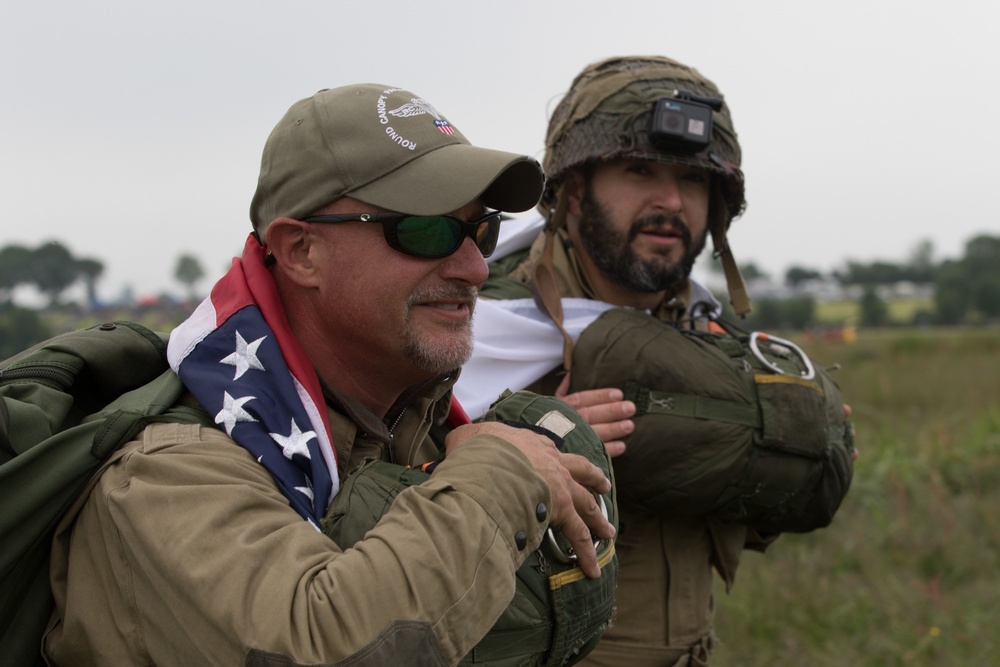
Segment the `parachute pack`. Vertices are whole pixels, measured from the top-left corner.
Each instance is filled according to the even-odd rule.
[[[0,518],[0,654],[5,664],[29,665],[41,663],[39,646],[53,606],[49,578],[49,552],[53,530],[104,460],[151,422],[158,421],[202,423],[196,412],[180,408],[171,409],[184,387],[166,364],[166,337],[130,322],[115,322],[57,336],[0,363],[0,484],[4,497]]]
[[[614,309],[604,313],[580,335],[573,350],[570,391],[618,386],[637,407],[634,432],[626,438],[626,452],[614,460],[619,500],[629,506],[676,515],[711,516],[738,522],[764,532],[806,532],[828,526],[846,494],[853,476],[853,428],[844,415],[844,404],[839,388],[826,370],[816,366],[794,343],[761,333],[747,333],[734,329],[722,334],[681,329],[636,310]]]
[[[597,579],[588,579],[576,564],[567,540],[556,530],[550,529],[542,545],[527,557],[517,572],[514,598],[491,630],[460,664],[523,667],[571,665],[584,657],[596,645],[612,618],[618,566],[613,540],[601,540],[595,544],[602,575]],[[430,472],[370,459],[351,473],[332,504],[322,525],[324,532],[345,548],[357,542],[377,523],[399,493],[428,479]],[[610,522],[618,529],[618,518],[614,479],[610,459],[600,439],[582,418],[561,401],[524,391],[504,393],[490,408],[482,420],[531,425],[545,429],[562,451],[581,454],[598,466],[613,483],[611,491],[599,497]]]

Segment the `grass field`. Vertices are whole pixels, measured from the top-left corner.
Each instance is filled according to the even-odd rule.
[[[817,322],[825,324],[857,324],[860,318],[860,308],[857,300],[841,300],[839,301],[821,301],[816,303],[816,311],[815,315]],[[893,324],[904,325],[911,324],[918,313],[934,313],[934,304],[932,299],[918,298],[889,299],[886,303],[888,321]]]
[[[1000,586],[1000,330],[862,330],[855,344],[812,342],[805,344],[813,358],[824,365],[841,364],[835,376],[853,410],[860,453],[851,490],[830,528],[804,535],[784,535],[765,555],[747,553],[731,595],[718,591],[716,667],[793,666],[893,666],[897,665],[972,666],[1000,664],[1000,640],[996,631]]]

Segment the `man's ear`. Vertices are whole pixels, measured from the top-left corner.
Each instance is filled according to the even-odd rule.
[[[278,218],[270,223],[266,232],[266,240],[269,254],[273,256],[275,266],[273,270],[279,271],[295,282],[304,285],[310,283],[316,268],[314,252],[315,237],[310,224],[289,218]]]
[[[567,213],[577,218],[581,216],[582,212],[582,202],[586,193],[586,183],[582,173],[577,169],[571,169],[564,177],[564,184],[567,201]]]

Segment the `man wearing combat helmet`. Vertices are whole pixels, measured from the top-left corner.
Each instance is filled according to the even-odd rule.
[[[738,314],[749,310],[745,289],[725,237],[730,224],[744,209],[744,179],[740,168],[741,152],[728,107],[715,85],[692,68],[665,57],[615,57],[588,66],[576,78],[549,121],[544,164],[548,181],[539,207],[545,228],[525,248],[494,262],[479,305],[532,297],[563,329],[567,342],[600,312],[614,306],[645,310],[655,317],[686,328],[707,328],[709,315],[718,313],[719,305],[709,291],[690,278],[692,267],[710,234],[724,268],[734,309]],[[705,665],[709,661],[713,640],[712,569],[719,573],[727,589],[732,585],[743,548],[763,550],[773,538],[741,525],[707,518],[641,511],[623,504],[618,549],[620,568],[616,620],[584,665]],[[622,439],[634,430],[635,405],[617,389],[595,389],[568,394],[569,342],[562,364],[544,366],[523,385],[507,379],[484,381],[479,368],[490,367],[490,345],[483,339],[497,329],[508,349],[517,346],[512,333],[483,319],[493,311],[488,307],[476,316],[476,350],[455,392],[474,418],[478,399],[488,401],[505,385],[560,396],[579,409],[604,439],[613,457],[625,451]],[[520,356],[530,356],[526,347],[518,349]]]

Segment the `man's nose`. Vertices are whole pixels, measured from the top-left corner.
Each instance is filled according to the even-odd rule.
[[[457,280],[472,285],[480,285],[485,281],[489,274],[488,266],[484,257],[472,238],[466,237],[457,251],[443,259],[440,270],[443,277],[450,280]]]
[[[683,206],[681,197],[679,180],[672,173],[665,173],[656,181],[654,190],[652,204],[657,210],[665,213],[672,214],[680,212]]]

